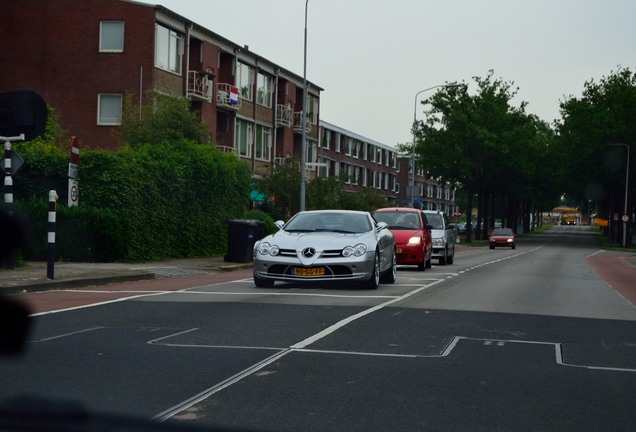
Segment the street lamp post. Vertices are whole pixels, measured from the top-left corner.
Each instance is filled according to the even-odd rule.
[[[629,174],[630,150],[629,144],[621,143],[610,143],[609,146],[622,146],[626,147],[627,151],[626,172],[625,185],[624,206],[624,210],[622,218],[623,224],[623,237],[622,246],[625,248],[627,245],[626,238],[627,230],[627,224],[629,220],[630,215],[628,215],[628,196]]]
[[[412,131],[413,139],[412,143],[411,162],[411,179],[410,184],[411,204],[411,208],[414,208],[414,200],[415,178],[415,148],[416,142],[417,104],[417,99],[419,95],[425,92],[438,88],[458,87],[461,84],[453,83],[437,85],[427,88],[416,93],[414,100],[414,113]]]
[[[305,211],[305,192],[306,174],[305,169],[306,147],[306,136],[307,114],[307,102],[308,94],[306,73],[307,67],[307,18],[308,0],[306,0],[305,5],[304,28],[304,55],[303,78],[303,93],[301,126],[302,130],[301,139],[301,150],[300,173],[301,178],[300,191],[300,211]]]

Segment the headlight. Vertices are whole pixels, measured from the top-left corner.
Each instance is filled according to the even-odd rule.
[[[433,246],[445,246],[445,243],[443,238],[434,238],[432,241]]]
[[[353,256],[358,257],[363,256],[366,252],[367,249],[365,244],[358,244],[357,245],[352,247],[348,246],[343,249],[342,254],[345,257],[349,257],[353,255]]]
[[[275,245],[273,246],[266,242],[264,242],[259,244],[258,248],[258,252],[261,254],[266,255],[268,254],[274,256],[278,255],[279,251],[279,247]]]
[[[411,237],[408,241],[407,246],[417,246],[421,244],[421,237]]]

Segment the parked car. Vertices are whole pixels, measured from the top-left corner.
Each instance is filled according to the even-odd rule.
[[[456,238],[455,225],[450,224],[448,217],[445,213],[433,210],[424,210],[423,212],[426,216],[428,221],[432,228],[433,258],[439,259],[439,265],[453,264],[454,260]]]
[[[459,234],[466,234],[467,230],[467,223],[465,222],[460,222],[456,224],[457,228]]]
[[[495,249],[495,247],[511,247],[512,250],[516,248],[515,236],[511,228],[495,228],[492,232],[489,238],[489,243],[490,249]]]
[[[256,287],[272,287],[275,281],[297,282],[302,281],[359,281],[365,288],[376,289],[380,282],[394,283],[396,279],[396,247],[394,237],[385,222],[376,222],[369,212],[338,210],[321,210],[299,212],[286,223],[279,221],[275,223],[279,231],[256,242],[253,251],[253,279]]]
[[[384,208],[376,210],[373,214],[374,219],[378,222],[386,222],[395,239],[396,245],[397,265],[417,265],[419,270],[423,271],[427,268],[431,268],[432,250],[432,238],[431,231],[432,227],[428,222],[424,213],[418,209],[398,207]]]

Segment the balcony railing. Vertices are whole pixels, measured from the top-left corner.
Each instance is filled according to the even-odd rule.
[[[230,84],[226,83],[218,83],[217,86],[217,107],[222,107],[227,108],[233,110],[240,110],[242,98],[240,96],[239,92],[239,88]]]
[[[290,127],[292,124],[292,119],[293,111],[291,107],[284,105],[277,104],[276,109],[276,125],[281,126]]]
[[[238,148],[227,146],[216,146],[217,149],[223,153],[231,153],[235,155],[233,156],[239,157],[239,153]]]
[[[202,75],[197,71],[188,71],[188,97],[195,97],[206,101],[211,102],[212,98],[212,82],[207,75]]]
[[[293,115],[293,128],[295,132],[302,132],[302,112],[294,112]],[[305,130],[306,129],[307,134],[311,131],[311,124],[309,120],[309,118],[307,118]]]

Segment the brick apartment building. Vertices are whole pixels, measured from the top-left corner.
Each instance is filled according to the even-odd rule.
[[[82,145],[94,149],[114,149],[118,147],[117,133],[121,120],[124,97],[128,97],[142,105],[149,92],[188,97],[193,109],[209,127],[212,142],[222,151],[231,152],[250,165],[254,176],[267,175],[275,165],[288,157],[300,158],[302,137],[303,78],[164,7],[124,0],[22,0],[5,2],[0,15],[0,44],[3,60],[0,64],[0,92],[27,89],[37,92],[56,110],[63,128],[81,139]],[[323,89],[308,81],[307,86],[306,161],[326,163],[325,167],[311,167],[307,176],[348,174],[351,179],[342,187],[353,192],[359,187],[374,187],[396,205],[407,205],[408,175],[408,158],[400,158],[396,150],[320,120],[320,94]],[[453,192],[436,193],[435,188],[450,190],[418,174],[419,199],[440,195],[438,207],[452,214]],[[435,206],[427,200],[426,207]]]

